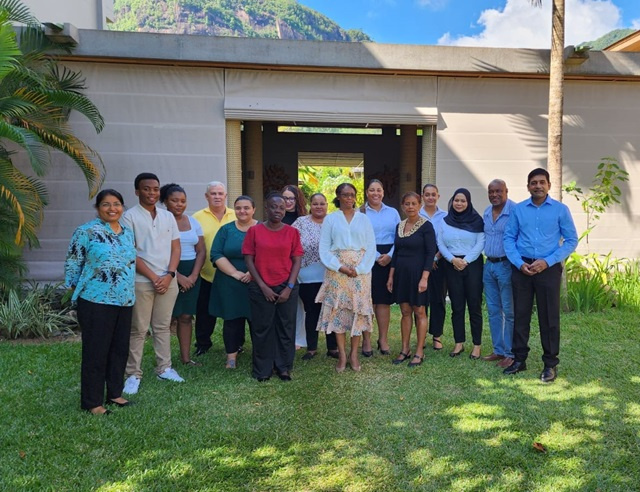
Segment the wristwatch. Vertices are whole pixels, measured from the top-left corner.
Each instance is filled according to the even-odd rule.
[[[176,272],[174,271],[167,271],[167,275],[168,274],[173,278],[175,278]]]
[[[288,283],[287,286],[288,288],[293,289],[295,286],[295,284],[293,283]]]

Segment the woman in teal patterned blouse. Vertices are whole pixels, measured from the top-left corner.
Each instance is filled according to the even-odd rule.
[[[97,218],[77,228],[72,237],[65,264],[65,285],[73,291],[72,301],[77,302],[77,314],[82,333],[81,396],[81,408],[93,414],[105,415],[111,412],[104,407],[105,403],[122,407],[131,404],[122,397],[124,371],[128,357],[132,310],[135,300],[135,274],[136,254],[133,231],[119,224],[124,208],[123,196],[115,190],[105,189],[97,195],[95,204],[98,214]]]

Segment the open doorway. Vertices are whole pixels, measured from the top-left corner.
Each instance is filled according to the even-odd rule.
[[[340,184],[346,182],[352,183],[357,191],[357,204],[364,204],[364,154],[355,152],[298,152],[298,183],[300,188],[306,196],[308,202],[311,195],[315,193],[322,193],[326,196],[329,203],[329,213],[336,209],[332,202],[336,187]]]

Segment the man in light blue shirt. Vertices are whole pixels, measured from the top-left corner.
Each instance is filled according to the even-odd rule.
[[[545,169],[537,168],[529,173],[527,183],[531,198],[516,205],[513,209],[505,230],[504,241],[505,252],[513,266],[512,281],[514,300],[514,333],[512,347],[515,362],[503,371],[507,375],[526,370],[526,360],[529,350],[528,343],[534,294],[536,300],[543,355],[544,368],[540,380],[545,383],[554,381],[557,375],[560,331],[560,288],[563,262],[578,245],[578,236],[569,208],[548,196],[550,187],[549,174]]]
[[[498,366],[504,368],[508,367],[513,363],[512,342],[514,317],[513,308],[513,298],[511,280],[511,266],[504,249],[504,231],[512,209],[516,204],[508,198],[508,190],[505,182],[499,179],[495,179],[488,184],[488,197],[491,205],[486,208],[483,214],[485,238],[485,247],[484,251],[486,258],[483,273],[483,281],[493,347],[493,353],[482,358],[486,361],[497,361]]]

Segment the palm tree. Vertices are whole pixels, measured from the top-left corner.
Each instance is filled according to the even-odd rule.
[[[74,135],[68,122],[69,113],[74,110],[84,115],[99,133],[103,129],[104,121],[98,110],[89,99],[80,92],[84,87],[84,80],[80,74],[67,69],[60,69],[51,54],[62,48],[51,43],[44,35],[43,27],[19,0],[0,0],[0,262],[0,270],[20,273],[20,250],[25,245],[38,246],[37,232],[47,200],[46,188],[39,178],[45,175],[51,158],[51,150],[59,151],[71,158],[82,171],[88,184],[90,197],[96,194],[104,180],[104,166],[98,154],[83,143]],[[22,167],[16,166],[14,160],[18,152],[25,156],[33,175],[27,174]],[[24,24],[17,35],[12,23]],[[8,281],[0,275],[0,287]]]
[[[550,62],[549,92],[548,127],[548,162],[547,166],[553,186],[551,190],[552,197],[562,201],[562,182],[563,165],[562,161],[563,113],[564,85],[564,59],[565,21],[565,0],[552,0],[552,32]],[[533,5],[538,6],[542,5],[542,0],[529,0]]]

